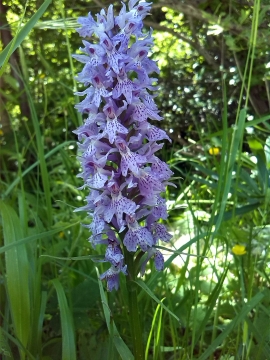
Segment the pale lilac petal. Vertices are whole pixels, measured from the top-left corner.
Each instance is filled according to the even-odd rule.
[[[168,140],[171,142],[171,140],[164,130],[158,128],[152,125],[149,125],[148,129],[146,133],[149,141],[155,141],[167,139]]]
[[[112,200],[109,206],[106,210],[104,214],[104,220],[109,223],[111,222],[113,215],[116,215],[117,221],[119,227],[123,226],[123,215],[124,213],[129,215],[133,214],[136,210],[137,206],[135,202],[125,197],[124,198],[120,192],[117,196],[113,196]]]
[[[137,206],[135,202],[133,202],[133,201],[121,196],[119,199],[113,199],[113,201],[112,202],[115,209],[115,211],[117,219],[119,226],[122,226],[122,221],[123,213],[128,214],[128,215],[133,214],[136,210]]]
[[[152,96],[146,91],[140,94],[140,96],[143,102],[146,106],[148,108],[154,111],[157,111],[158,110],[157,106],[154,101]]]
[[[151,167],[151,169],[155,175],[158,179],[163,180],[168,180],[173,174],[168,165],[155,156],[153,158],[154,162]]]
[[[150,258],[154,257],[154,261],[155,267],[157,271],[162,271],[164,268],[164,258],[161,252],[158,250],[154,248],[149,248],[151,249],[147,250],[147,256],[143,263],[142,263],[140,271],[142,277],[144,275],[146,268],[147,263],[150,259]]]
[[[102,172],[97,172],[92,178],[87,181],[87,185],[88,185],[94,188],[100,189],[104,187],[104,185],[108,179],[108,176],[101,173]]]
[[[89,56],[85,55],[80,55],[74,54],[76,55],[72,55],[73,58],[82,63],[86,63],[90,62],[91,58],[90,60]]]
[[[107,17],[106,30],[107,32],[112,29],[113,29],[114,25],[114,20],[113,5],[110,5],[107,12]]]
[[[123,242],[129,252],[136,252],[137,248],[137,238],[133,231],[129,230],[126,234]]]
[[[106,131],[108,135],[109,139],[109,142],[112,144],[115,140],[117,136],[118,133],[127,134],[129,130],[122,125],[121,125],[117,119],[118,118],[113,118],[115,119],[108,119],[107,122]]]
[[[121,153],[122,158],[121,161],[121,170],[123,175],[126,176],[129,168],[135,175],[138,173],[139,169],[138,165],[141,164],[146,163],[147,161],[146,157],[141,155],[135,154],[131,152],[127,152],[129,153]]]
[[[164,268],[164,258],[162,254],[159,250],[156,250],[154,257],[154,261],[155,267],[157,271],[162,271]]]
[[[160,197],[158,197],[157,205],[153,208],[152,215],[156,218],[154,219],[159,219],[161,218],[165,220],[166,218],[167,220],[168,215],[167,211],[166,200]]]
[[[123,176],[127,176],[128,169],[129,169],[135,174],[137,174],[139,170],[139,165],[147,162],[147,158],[145,156],[141,155],[131,152],[129,148],[124,140],[120,138],[117,138],[115,142],[117,147],[118,148],[121,155],[121,169]]]
[[[154,193],[158,193],[164,191],[165,191],[165,186],[156,178],[152,175],[146,172],[141,171],[141,173],[139,177],[139,187],[141,194],[147,197],[154,195]]]
[[[154,256],[156,250],[155,248],[152,248],[148,249],[146,253],[147,255],[147,256],[143,262],[141,266],[140,272],[141,274],[141,276],[143,276],[145,272],[147,263],[150,259],[150,258]]]
[[[136,104],[134,110],[132,114],[133,119],[140,122],[146,121],[148,117],[148,114],[146,110],[147,109],[145,105],[142,103],[138,103],[140,104]]]
[[[134,252],[137,250],[137,246],[140,246],[143,251],[145,251],[150,247],[153,245],[153,239],[151,233],[144,227],[142,227],[138,226],[137,228],[133,229],[129,229],[126,235],[123,242],[126,247],[128,251]]]
[[[117,246],[111,245],[109,244],[105,253],[105,259],[111,263],[112,265],[117,266],[122,262],[123,262],[124,257],[121,250],[120,246],[116,245]]]
[[[92,16],[90,12],[88,15],[88,17],[79,17],[78,20],[78,24],[79,22],[82,26],[81,28],[77,29],[77,32],[83,37],[91,37],[96,28],[97,25]]]
[[[136,232],[138,246],[139,245],[143,251],[145,251],[154,244],[153,238],[150,232],[144,227],[140,227]]]
[[[133,82],[129,79],[128,78],[124,80],[119,79],[118,82],[114,88],[112,92],[113,96],[113,98],[117,99],[118,98],[123,94],[129,104],[132,102],[132,91],[134,87]]]
[[[109,207],[106,210],[104,214],[104,220],[108,223],[110,223],[115,213],[115,209],[112,203],[111,203]]]
[[[126,6],[122,1],[122,7],[120,11],[118,16],[116,16],[115,21],[115,22],[121,29],[124,28],[125,24],[126,12]]]
[[[103,218],[99,215],[95,215],[97,216],[94,216],[92,222],[89,226],[92,231],[93,234],[96,235],[102,233],[105,227],[105,222]]]
[[[154,236],[155,243],[159,240],[166,242],[168,242],[171,240],[172,236],[167,230],[165,225],[158,223],[156,223],[152,225],[151,229],[153,233],[153,238]]]
[[[113,289],[118,290],[119,286],[119,276],[120,272],[122,272],[126,275],[127,275],[126,270],[127,266],[126,266],[122,268],[118,266],[114,266],[112,265],[107,271],[100,275],[100,280],[107,280],[107,287],[108,291],[112,291]]]

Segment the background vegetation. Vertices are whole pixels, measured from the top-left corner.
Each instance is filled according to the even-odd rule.
[[[161,274],[149,268],[144,278],[138,280],[146,359],[243,359],[270,360],[270,270],[269,253],[270,215],[269,210],[270,188],[270,59],[269,55],[270,7],[268,0],[243,1],[199,0],[154,0],[151,15],[146,18],[145,25],[154,29],[155,44],[152,57],[158,61],[161,70],[157,102],[164,117],[162,125],[174,140],[172,145],[167,143],[159,155],[172,167],[176,189],[170,187],[166,194],[170,215],[168,224],[173,237],[172,243],[163,251],[167,257],[165,270]],[[96,272],[106,270],[106,264],[94,263],[95,256],[104,253],[103,249],[92,249],[88,241],[89,231],[80,224],[89,222],[84,213],[72,212],[82,205],[85,194],[77,189],[82,183],[76,178],[79,168],[76,158],[76,137],[72,132],[83,122],[73,107],[77,101],[73,93],[77,86],[74,77],[81,66],[70,57],[81,47],[81,39],[75,30],[77,17],[97,12],[111,2],[99,0],[11,1],[0,1],[0,144],[1,193],[0,278],[0,355],[3,359],[83,360],[88,359],[133,359],[124,278],[121,291],[105,294]],[[121,8],[120,1],[114,1],[116,12]]]

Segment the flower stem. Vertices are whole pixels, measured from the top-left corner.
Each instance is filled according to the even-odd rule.
[[[128,298],[129,312],[129,316],[131,323],[131,332],[132,336],[133,348],[134,360],[144,360],[144,351],[142,337],[141,321],[139,309],[138,305],[137,290],[137,284],[133,281],[136,279],[136,275],[134,263],[134,259],[133,254],[129,252],[125,248],[125,260],[127,265],[128,273],[127,282]]]

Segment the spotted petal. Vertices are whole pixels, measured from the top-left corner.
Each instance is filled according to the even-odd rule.
[[[132,98],[133,82],[129,79],[127,78],[124,80],[119,79],[118,82],[114,88],[112,93],[114,99],[118,99],[122,94],[124,95],[126,99],[129,104],[132,102]]]
[[[113,119],[107,119],[107,123],[106,128],[105,130],[108,135],[110,144],[111,143],[112,145],[116,138],[118,133],[126,134],[128,133],[128,129],[123,126],[117,119],[116,117]]]
[[[151,169],[157,178],[163,181],[164,180],[168,180],[173,174],[173,173],[169,168],[169,167],[165,162],[161,161],[158,157],[154,156],[153,157],[154,163],[152,164]]]
[[[171,142],[171,140],[164,130],[160,129],[155,126],[149,124],[146,133],[149,141],[155,141],[167,139],[168,140]]]
[[[124,213],[130,215],[134,213],[136,211],[137,207],[136,203],[134,201],[130,200],[127,198],[122,196],[121,192],[115,197],[113,196],[112,200],[109,206],[106,210],[104,214],[104,218],[106,222],[110,223],[114,214],[116,215],[117,221],[120,228],[123,224],[123,215]]]
[[[130,228],[126,234],[123,242],[126,247],[128,251],[135,252],[137,249],[138,244],[144,252],[145,251],[150,247],[153,245],[153,238],[150,232],[145,227],[141,227],[139,226],[134,229]]]
[[[146,197],[150,197],[157,193],[164,191],[165,191],[165,186],[155,177],[149,173],[145,171],[141,170],[138,179],[139,177],[139,185],[140,193]]]
[[[100,275],[100,280],[102,280],[106,279],[107,281],[107,287],[108,291],[112,291],[113,289],[118,290],[119,286],[119,275],[121,271],[124,275],[128,275],[127,274],[126,270],[127,268],[126,264],[124,267],[112,265],[107,271]]]
[[[154,256],[154,261],[155,267],[157,271],[162,271],[164,268],[164,258],[162,254],[159,250],[156,250],[156,252]]]
[[[153,237],[155,241],[156,244],[158,240],[160,240],[165,242],[169,242],[171,240],[172,236],[167,230],[165,225],[159,223],[155,223],[151,226],[152,234],[153,232]]]

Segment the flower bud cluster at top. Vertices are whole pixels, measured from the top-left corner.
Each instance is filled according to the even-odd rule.
[[[146,263],[152,256],[157,270],[163,270],[164,262],[162,254],[154,247],[159,240],[167,242],[172,238],[163,224],[157,222],[168,217],[165,201],[160,195],[164,191],[169,179],[173,174],[165,162],[161,161],[155,154],[164,145],[158,141],[166,139],[170,141],[165,131],[149,123],[147,119],[162,120],[154,100],[153,91],[158,90],[154,84],[158,80],[149,76],[152,72],[160,72],[155,62],[147,57],[153,43],[152,35],[142,33],[143,20],[150,10],[151,3],[130,0],[128,4],[129,12],[124,3],[118,17],[114,16],[113,5],[109,6],[108,11],[102,10],[97,16],[96,22],[89,12],[88,17],[81,17],[77,20],[82,26],[77,30],[82,37],[96,39],[95,45],[83,39],[84,48],[79,48],[84,54],[73,57],[86,65],[76,78],[88,88],[75,94],[86,97],[76,107],[78,111],[88,116],[83,125],[74,132],[78,135],[82,172],[78,175],[84,179],[84,187],[91,189],[87,199],[87,205],[78,210],[86,210],[93,220],[88,226],[92,234],[89,239],[94,247],[98,244],[107,244],[105,258],[112,266],[100,277],[107,280],[108,291],[119,288],[119,272],[127,274],[122,248],[123,244],[129,252],[136,252],[138,247],[147,254],[141,269],[143,275]]]

